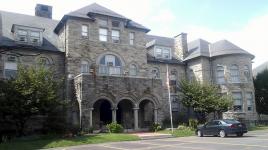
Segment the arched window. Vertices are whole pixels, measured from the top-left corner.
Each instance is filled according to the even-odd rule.
[[[99,72],[100,74],[109,75],[121,75],[122,69],[122,64],[120,60],[117,56],[109,54],[108,55],[104,55],[100,60]]]
[[[249,66],[245,65],[244,68],[244,73],[245,81],[247,82],[251,81],[250,72]]]
[[[218,84],[224,84],[225,83],[224,72],[224,67],[222,66],[217,66],[216,78],[218,79],[216,79]]]
[[[160,78],[160,72],[158,68],[157,67],[153,67],[155,68],[152,68],[151,73],[152,78]]]
[[[129,70],[129,75],[132,76],[136,76],[137,74],[137,69],[136,65],[132,64],[131,63]]]
[[[240,79],[239,68],[237,65],[232,65],[230,68],[230,77],[231,83],[240,83]]]
[[[81,63],[81,73],[89,73],[89,65],[88,61],[82,60]]]

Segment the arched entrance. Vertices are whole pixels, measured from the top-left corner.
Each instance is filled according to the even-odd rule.
[[[146,100],[142,100],[139,104],[139,124],[140,128],[149,128],[154,122],[154,103],[150,100],[144,99]]]
[[[110,102],[108,100],[104,99],[99,99],[101,100],[96,101],[93,107],[94,107],[93,114],[93,118],[94,126],[98,129],[103,127],[107,124],[111,123],[112,121],[112,109],[111,111],[112,106]]]
[[[134,120],[133,105],[132,101],[125,99],[124,99],[120,101],[117,106],[118,109],[117,110],[116,117],[117,123],[121,124],[125,129],[133,129],[134,127]]]

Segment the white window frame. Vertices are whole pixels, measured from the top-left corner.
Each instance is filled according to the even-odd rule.
[[[4,63],[4,78],[8,78],[7,79],[11,77],[9,76],[7,76],[6,72],[9,71],[13,71],[17,72],[15,74],[17,73],[18,68],[17,64],[17,60],[16,56],[8,55]]]
[[[244,74],[245,82],[247,82],[251,81],[251,76],[250,69],[248,65],[245,65],[244,68]]]
[[[88,25],[82,25],[81,28],[81,33],[82,37],[88,37],[88,28],[89,30]]]
[[[14,32],[14,37],[15,35],[16,42],[23,44],[25,44],[37,46],[41,46],[43,42],[43,33],[44,29],[38,28],[29,27],[25,26],[17,25],[13,25],[12,28],[12,32]],[[21,32],[25,32],[25,34],[21,34]],[[38,36],[37,34],[35,35],[32,33],[38,33]],[[24,38],[24,40],[20,40],[23,38]]]
[[[82,60],[81,63],[81,73],[89,73],[89,62],[85,60]]]
[[[171,48],[168,47],[156,46],[154,48],[154,57],[164,59],[171,59]],[[168,54],[163,51],[168,51],[169,53],[168,52],[169,57],[167,58],[163,56],[166,54]],[[161,54],[160,52],[161,50]]]
[[[242,92],[241,91],[237,92],[239,91],[236,91],[232,92],[233,106],[233,110],[237,112],[242,112],[243,110],[243,99]],[[239,95],[240,97],[241,98],[235,97],[235,94]],[[242,108],[238,110],[236,108],[240,106]]]
[[[241,83],[240,76],[239,66],[235,64],[231,66],[230,67],[230,79],[231,83],[240,83],[240,81]],[[235,69],[233,68],[236,67]]]
[[[105,42],[109,41],[108,40],[108,29],[106,28],[99,28],[99,40]],[[102,31],[106,31],[106,35],[105,33],[101,33]]]
[[[112,42],[114,43],[118,43],[116,44],[120,43],[120,31],[118,30],[112,30],[111,34]]]
[[[218,65],[217,64],[216,71],[216,80],[217,84],[225,84],[225,77],[224,73],[225,69],[224,71],[224,66]]]
[[[134,45],[135,35],[135,33],[134,32],[130,32],[129,35],[129,43],[130,45]]]
[[[253,111],[253,100],[254,102],[253,97],[253,92],[246,92],[247,108],[247,111]]]

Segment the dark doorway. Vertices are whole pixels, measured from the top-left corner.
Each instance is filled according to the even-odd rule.
[[[139,126],[142,128],[147,128],[151,127],[151,126],[154,122],[154,104],[149,100],[143,100],[139,105]]]
[[[111,105],[109,101],[105,99],[101,99],[99,100],[94,104],[93,117],[94,127],[98,128],[102,128],[106,126],[104,125],[111,123],[112,121],[112,114]]]
[[[117,122],[122,125],[125,129],[133,129],[134,127],[134,120],[133,105],[131,101],[126,99],[123,100],[119,102],[117,108],[118,106],[117,113]]]

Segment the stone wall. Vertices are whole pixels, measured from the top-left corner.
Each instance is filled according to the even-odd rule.
[[[81,74],[75,78],[76,91],[83,91],[82,92],[82,96],[77,92],[77,97],[82,97],[81,104],[83,126],[88,128],[90,119],[88,110],[94,108],[94,104],[101,99],[105,99],[110,101],[112,105],[112,109],[116,109],[119,102],[124,99],[130,100],[133,104],[134,108],[139,108],[139,105],[142,100],[151,100],[154,104],[154,109],[158,110],[157,120],[161,123],[161,122],[166,114],[166,109],[165,107],[167,102],[163,97],[162,92],[163,94],[162,80],[158,79],[140,78],[119,77],[111,76],[97,76],[86,74]],[[94,117],[93,119],[93,125],[94,123]],[[80,84],[83,86],[78,86]]]

